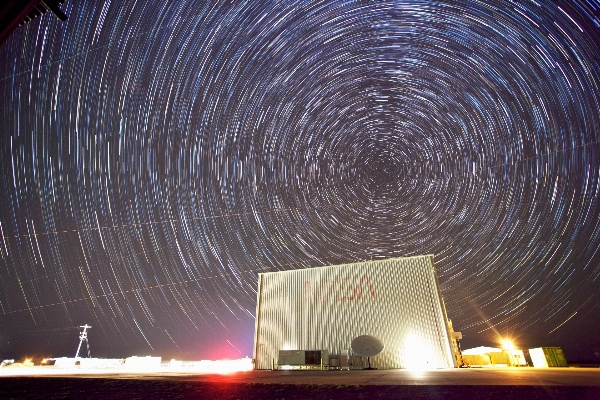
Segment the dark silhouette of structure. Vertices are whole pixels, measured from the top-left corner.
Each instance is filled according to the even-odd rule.
[[[7,0],[3,6],[0,6],[0,45],[5,41],[18,26],[25,24],[49,11],[50,11],[62,21],[66,21],[67,17],[58,5],[64,3],[65,0]]]

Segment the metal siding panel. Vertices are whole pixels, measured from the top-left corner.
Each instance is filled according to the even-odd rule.
[[[278,351],[282,349],[297,350],[328,350],[330,354],[339,354],[340,350],[349,349],[351,340],[355,337],[364,334],[370,334],[379,338],[385,345],[384,351],[370,361],[372,365],[379,368],[406,368],[417,359],[427,359],[426,367],[445,368],[454,367],[451,345],[445,313],[431,255],[414,257],[261,274],[259,278],[255,351],[256,369],[269,369],[273,359],[277,362]]]
[[[259,326],[260,322],[261,310],[260,305],[261,307],[262,284],[262,274],[258,274],[258,283],[257,298],[255,318],[255,331],[254,340],[253,359],[256,360],[257,356],[257,350],[256,345],[259,341],[259,335],[258,337],[260,331]]]

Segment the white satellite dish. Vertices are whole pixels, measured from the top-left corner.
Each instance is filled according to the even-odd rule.
[[[352,340],[351,345],[353,352],[360,356],[368,357],[368,369],[377,369],[371,367],[370,362],[370,357],[375,356],[382,352],[384,348],[383,344],[380,340],[373,336],[369,335],[361,335]]]

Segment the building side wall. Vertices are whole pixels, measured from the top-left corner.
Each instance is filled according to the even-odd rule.
[[[432,256],[412,257],[272,273],[260,274],[257,301],[257,314],[254,357],[256,369],[270,369],[273,361],[277,364],[278,350],[328,350],[330,354],[340,354],[341,350],[350,349],[351,340],[360,335],[372,335],[380,339],[385,345],[384,351],[371,359],[372,366],[379,368],[450,368],[456,366],[451,347],[446,315],[440,295]]]

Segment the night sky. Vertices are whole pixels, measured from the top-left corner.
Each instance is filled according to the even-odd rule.
[[[257,273],[433,253],[449,317],[464,336],[463,348],[484,345],[497,346],[501,336],[511,336],[519,347],[562,346],[569,360],[600,361],[600,4],[599,0],[466,1],[182,1],[69,1],[61,6],[69,18],[63,23],[50,13],[16,30],[0,48],[0,359],[30,355],[75,356],[79,325],[88,324],[91,355],[98,357],[152,355],[189,360],[252,357]]]

